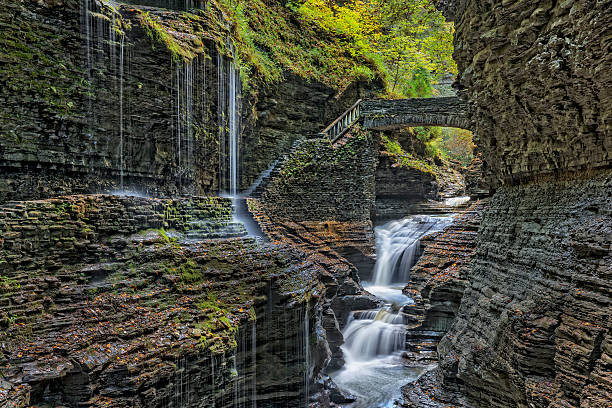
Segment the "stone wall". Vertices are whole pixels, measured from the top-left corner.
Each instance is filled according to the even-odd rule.
[[[454,127],[471,130],[467,104],[456,96],[448,97],[420,98],[393,100],[366,100],[361,103],[361,115],[365,129],[390,130],[388,129],[422,126]]]
[[[289,158],[278,175],[272,179],[262,197],[262,201],[266,212],[278,218],[296,221],[368,221],[374,207],[375,170],[377,159],[377,143],[371,134],[356,128],[338,144],[332,146],[328,140],[320,139],[306,140]]]

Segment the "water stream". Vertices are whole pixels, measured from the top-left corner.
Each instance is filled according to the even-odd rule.
[[[391,222],[376,228],[377,260],[372,282],[364,282],[364,288],[386,302],[386,306],[380,309],[352,312],[343,332],[345,342],[342,347],[346,363],[342,370],[332,375],[336,383],[344,390],[354,395],[358,400],[349,407],[356,408],[368,408],[393,407],[395,402],[401,395],[401,387],[417,378],[424,372],[424,368],[408,367],[400,356],[405,349],[406,337],[406,327],[402,309],[407,305],[413,303],[412,299],[402,293],[403,286],[408,282],[410,270],[421,254],[420,240],[427,235],[443,229],[452,222],[452,217],[413,216],[402,220]]]

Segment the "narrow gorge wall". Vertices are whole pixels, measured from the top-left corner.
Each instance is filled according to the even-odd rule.
[[[609,1],[520,1],[512,2],[492,0],[480,1],[453,1],[456,10],[466,9],[456,17],[455,56],[460,72],[459,91],[469,100],[479,148],[485,156],[486,171],[494,184],[518,182],[523,179],[531,180],[541,176],[599,168],[609,168],[612,157],[612,79],[609,74],[612,58],[609,47],[611,15]]]
[[[440,368],[410,387],[412,406],[519,407],[608,407],[612,397],[612,345],[610,313],[612,306],[612,189],[610,116],[612,112],[610,33],[612,4],[608,1],[488,1],[442,2],[450,8],[456,22],[455,55],[460,71],[458,85],[463,96],[468,99],[487,177],[496,190],[483,217],[465,292],[454,324],[439,346]]]
[[[231,200],[215,198],[195,198],[176,200],[157,200],[100,195],[12,203],[0,207],[0,264],[3,270],[0,282],[1,373],[0,402],[1,406],[22,407],[40,404],[87,405],[94,407],[245,406],[304,406],[309,380],[317,375],[326,357],[319,352],[326,341],[313,334],[321,320],[320,309],[325,291],[318,278],[321,269],[299,250],[277,245],[257,245],[253,240],[231,238]],[[216,240],[201,240],[216,234]]]

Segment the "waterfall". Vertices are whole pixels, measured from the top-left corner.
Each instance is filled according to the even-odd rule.
[[[420,255],[420,240],[428,234],[441,230],[452,223],[453,217],[414,216],[398,221],[394,221],[376,228],[377,260],[373,277],[373,286],[363,285],[367,290],[388,302],[387,306],[373,310],[352,312],[343,333],[344,343],[342,347],[346,363],[344,369],[332,375],[338,385],[356,396],[357,401],[352,408],[392,407],[395,399],[400,397],[400,388],[412,379],[416,379],[421,374],[420,370],[407,367],[402,361],[401,354],[406,348],[406,323],[402,309],[414,301],[401,293],[403,286],[408,282],[410,270]]]
[[[471,196],[464,196],[462,197],[454,197],[445,199],[444,203],[446,206],[453,207],[457,207],[462,205],[465,204],[471,200]]]
[[[240,187],[239,182],[240,178],[239,169],[240,120],[241,112],[241,84],[240,73],[235,64],[218,54],[217,64],[218,68],[218,100],[219,142],[219,179],[220,191],[234,198],[238,196]]]
[[[309,305],[307,302],[305,306],[304,329],[304,357],[305,363],[304,386],[305,406],[308,406],[309,399],[310,371],[310,351],[309,332],[310,334],[309,325]]]
[[[452,222],[452,217],[415,216],[403,220],[391,222],[376,228],[377,258],[374,275],[374,286],[388,286],[394,283],[408,283],[410,269],[416,262],[420,253],[420,239],[429,234],[443,229]]]
[[[257,406],[256,395],[257,397],[257,355],[256,351],[257,345],[257,334],[256,327],[257,321],[255,317],[252,324],[251,343],[251,357],[253,374],[252,375],[252,408],[256,408]]]
[[[239,152],[238,148],[239,138],[239,117],[240,113],[237,108],[237,104],[240,90],[240,81],[239,74],[233,63],[230,64],[229,81],[229,136],[230,150],[229,154],[230,182],[230,193],[232,197],[236,197],[238,192],[238,166]]]
[[[344,349],[347,365],[353,362],[358,362],[367,361],[380,356],[387,356],[404,349],[405,337],[405,330],[404,321],[399,312],[393,313],[390,308],[386,308],[357,314],[353,313],[348,324],[343,333],[345,341]]]
[[[180,189],[183,186],[184,179],[193,179],[195,135],[194,128],[194,102],[197,90],[196,84],[198,80],[202,81],[202,89],[204,88],[205,74],[205,62],[197,59],[192,61],[178,63],[174,66],[175,98],[175,133],[177,165],[177,181]],[[201,79],[198,78],[198,68],[203,71],[200,73]]]

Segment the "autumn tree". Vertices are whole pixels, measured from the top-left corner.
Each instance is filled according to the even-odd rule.
[[[316,23],[325,30],[346,38],[346,46],[351,55],[369,58],[378,64],[386,79],[389,96],[431,96],[431,86],[416,86],[415,82],[422,82],[424,77],[431,82],[448,73],[456,73],[456,66],[452,58],[452,42],[453,28],[435,8],[430,0],[349,0],[340,5],[330,0],[304,0],[297,9],[302,18]]]

